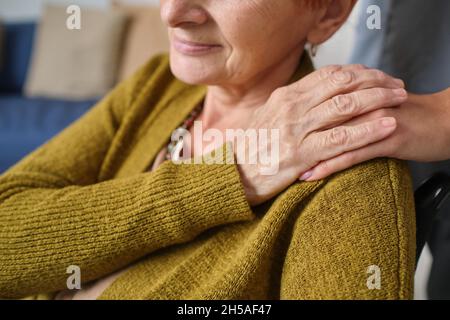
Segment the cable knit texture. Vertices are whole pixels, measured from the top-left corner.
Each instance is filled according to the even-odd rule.
[[[83,284],[133,265],[100,295],[99,299],[404,299],[412,297],[415,249],[415,216],[411,178],[405,163],[397,160],[379,159],[362,164],[318,182],[296,182],[275,198],[252,209],[246,200],[237,167],[230,149],[223,144],[224,157],[232,157],[232,164],[177,164],[167,161],[152,173],[147,170],[158,152],[167,143],[171,133],[205,96],[206,87],[183,84],[170,73],[168,56],[154,57],[133,76],[120,84],[79,120],[0,176],[0,298],[51,299],[58,291],[66,289],[67,267],[74,264],[80,267]],[[374,265],[380,267],[381,289],[368,289],[371,274],[367,268]],[[306,53],[291,81],[295,81],[313,70]]]

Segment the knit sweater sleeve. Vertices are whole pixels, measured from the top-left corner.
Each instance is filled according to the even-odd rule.
[[[413,282],[415,263],[415,212],[411,178],[406,164],[402,161],[390,159],[378,159],[357,166],[333,176],[314,196],[302,211],[295,224],[291,242],[286,256],[281,286],[281,299],[410,299],[413,295]]]
[[[57,136],[32,153],[0,177],[0,298],[14,298],[66,289],[67,267],[74,265],[80,267],[82,283],[111,273],[160,248],[189,241],[207,229],[226,224],[253,219],[253,213],[245,197],[236,163],[190,165],[165,162],[155,171],[118,179],[97,182],[109,146],[125,113],[123,109],[134,94],[132,88],[148,72],[158,73],[158,63],[151,63],[141,75],[137,75],[119,86],[81,118]]]

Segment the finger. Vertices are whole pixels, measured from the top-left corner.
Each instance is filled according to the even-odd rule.
[[[323,179],[333,174],[350,168],[356,165],[364,162],[369,160],[385,156],[385,147],[381,144],[376,143],[359,149],[344,153],[334,158],[330,159],[320,162],[317,166],[310,170],[302,176],[305,178],[300,180],[309,181],[313,181]]]
[[[398,120],[400,116],[400,115],[397,108],[391,108],[387,107],[389,108],[384,108],[372,111],[356,117],[342,124],[342,125],[349,126],[353,126],[368,122],[374,120],[389,117],[393,117],[397,119]],[[398,128],[398,123],[397,126]]]
[[[372,69],[365,69],[361,70],[348,70],[338,71],[332,74],[326,79],[317,83],[312,89],[303,92],[305,100],[308,104],[302,104],[302,107],[306,113],[311,109],[319,105],[335,96],[352,92],[358,90],[380,87],[383,88],[393,89],[405,87],[403,81],[397,80],[378,70]],[[296,89],[295,84],[290,88],[295,92]]]
[[[379,141],[386,138],[395,131],[397,123],[395,118],[381,118],[354,126],[343,126],[310,135],[305,141],[304,151],[311,156],[312,164],[310,167],[316,166],[320,162],[334,158],[344,153],[359,149],[363,147]]]
[[[379,109],[398,106],[406,101],[408,97],[406,90],[401,88],[394,89],[376,88],[365,89],[342,95],[338,95],[314,108],[309,111],[305,116],[303,123],[307,125],[306,130],[308,133],[314,131],[328,129],[344,123],[356,117]]]
[[[305,92],[313,89],[321,82],[325,80],[330,78],[334,73],[341,71],[348,71],[365,70],[370,69],[362,64],[350,64],[348,65],[331,65],[323,67],[305,76],[296,82],[290,85],[293,89],[298,89]]]
[[[357,73],[370,70],[375,71],[375,76],[382,78],[385,78],[391,81],[393,84],[403,88],[405,87],[403,80],[393,77],[379,70],[375,69],[371,69],[363,65],[359,64],[355,64],[351,65],[332,65],[324,67],[315,71],[295,82],[286,87],[291,89],[296,92],[307,92],[316,88],[321,83],[328,81],[338,82],[342,81],[343,77],[345,81],[345,74]]]

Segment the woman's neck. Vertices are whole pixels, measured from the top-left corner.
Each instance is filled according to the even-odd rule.
[[[209,86],[207,92],[201,117],[202,125],[206,128],[214,127],[219,122],[223,122],[227,118],[231,122],[235,119],[242,119],[245,123],[245,119],[253,113],[255,109],[265,104],[272,93],[278,88],[286,85],[293,75],[298,65],[303,49],[293,50],[293,53],[284,59],[279,63],[259,73],[250,80],[243,84],[235,85]]]

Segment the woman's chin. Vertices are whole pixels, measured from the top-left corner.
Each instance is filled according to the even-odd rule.
[[[217,78],[214,74],[214,72],[209,72],[206,70],[201,70],[197,68],[193,68],[192,66],[187,66],[185,67],[171,64],[171,70],[174,76],[181,81],[188,84],[195,85],[214,85]]]
[[[222,73],[217,66],[223,65],[215,59],[213,61],[209,58],[191,57],[186,57],[171,53],[170,58],[170,67],[173,74],[176,78],[188,84],[197,85],[214,85],[220,77]]]

